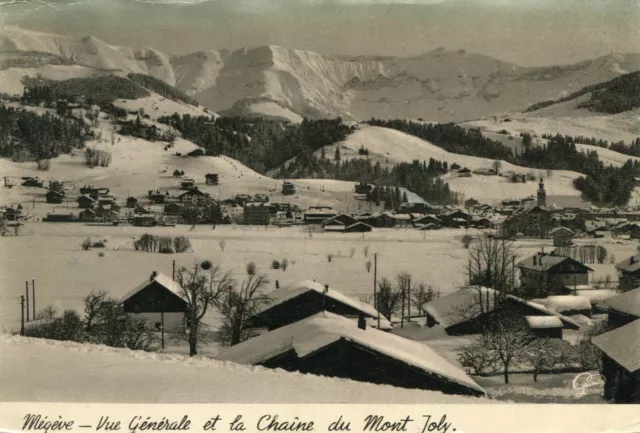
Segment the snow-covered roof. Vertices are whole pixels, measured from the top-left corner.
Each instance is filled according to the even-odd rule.
[[[563,312],[575,310],[591,310],[591,302],[585,297],[569,295],[565,296],[550,296],[540,301],[539,303],[554,311],[562,313]]]
[[[624,313],[638,317],[640,317],[640,287],[607,299],[602,302],[602,306]]]
[[[158,283],[165,288],[174,294],[182,299],[184,299],[181,293],[182,291],[180,285],[172,280],[171,278],[159,272],[153,279],[149,279],[144,281],[121,297],[119,301],[120,304],[124,302],[128,299],[148,286],[154,281]]]
[[[590,288],[580,289],[581,286],[577,286],[576,295],[586,298],[594,305],[607,299],[618,295],[618,291],[611,289],[596,289]]]
[[[555,316],[526,316],[527,322],[530,328],[535,329],[563,328],[563,323],[559,318]]]
[[[293,349],[299,358],[303,358],[341,339],[345,339],[439,377],[483,393],[486,392],[462,370],[443,358],[427,345],[382,331],[370,328],[365,330],[359,329],[355,321],[329,312],[322,312],[305,319],[258,336],[231,347],[221,353],[217,359],[244,364],[259,364]]]
[[[278,305],[295,298],[309,291],[314,291],[321,293],[337,302],[341,303],[362,312],[366,316],[376,318],[376,325],[378,316],[380,317],[380,329],[391,329],[391,323],[372,306],[366,303],[352,299],[331,288],[325,291],[325,287],[319,283],[308,280],[303,280],[298,282],[293,283],[275,291],[269,293],[270,303],[264,306],[257,314],[259,314]]]
[[[632,373],[640,370],[640,337],[640,319],[614,330],[592,338],[592,343],[620,365]]]
[[[495,309],[495,299],[500,296],[499,292],[493,289],[479,286],[472,286],[458,291],[443,297],[438,298],[423,305],[422,309],[431,316],[439,323],[446,328],[466,321],[483,313],[489,312]],[[580,326],[577,322],[539,303],[525,300],[512,295],[505,295],[505,298],[524,305],[539,312],[543,315],[558,317],[565,325],[578,329]]]

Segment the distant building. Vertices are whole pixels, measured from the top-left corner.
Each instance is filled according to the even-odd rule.
[[[295,194],[296,190],[295,186],[292,182],[285,181],[282,186],[282,194],[285,195],[291,195]]]
[[[339,214],[326,220],[321,223],[323,226],[336,225],[344,226],[345,227],[354,224],[359,221],[355,217],[345,214]]]
[[[156,226],[157,222],[155,217],[156,216],[147,214],[148,215],[134,215],[130,220],[132,225],[142,227],[147,227]]]
[[[528,209],[521,209],[513,213],[503,224],[503,230],[510,235],[514,235],[521,232],[524,236],[533,237],[545,238],[552,227],[553,223],[551,212],[544,208],[539,206],[535,206]]]
[[[616,267],[619,279],[619,286],[622,291],[627,291],[640,286],[640,255],[634,255],[616,264]]]
[[[553,238],[553,245],[558,247],[571,246],[573,241],[574,232],[566,227],[558,227],[548,232]]]
[[[192,179],[183,179],[180,184],[180,189],[185,190],[189,190],[193,189],[195,185],[195,181]]]
[[[83,222],[92,222],[96,220],[96,212],[93,210],[88,208],[83,210],[83,211],[79,213],[79,220]]]
[[[55,190],[49,190],[46,194],[46,202],[49,203],[55,204],[59,204],[63,203],[65,196],[64,192],[62,192]]]
[[[331,207],[315,206],[311,206],[304,214],[304,223],[309,224],[320,224],[325,221],[336,216],[337,214]]]
[[[194,187],[179,196],[179,200],[184,204],[199,206],[205,205],[211,201],[209,194],[203,192],[196,187]]]
[[[126,200],[126,207],[129,208],[136,208],[138,205],[139,201],[137,198],[133,197],[128,197]]]
[[[262,203],[246,203],[244,207],[243,220],[244,218],[244,224],[253,225],[269,225],[271,217],[270,206],[266,204]]]
[[[594,271],[580,262],[569,257],[558,256],[553,253],[547,254],[542,251],[516,264],[520,271],[520,283],[525,292],[531,296],[540,297],[545,297],[551,295],[559,295],[566,294],[571,291],[571,287],[584,286],[589,284],[589,272]]]
[[[355,193],[358,194],[366,194],[370,193],[373,189],[373,186],[365,182],[359,182],[359,183],[355,185]]]
[[[77,200],[77,202],[80,208],[85,209],[90,209],[97,205],[98,201],[87,195],[81,195]]]
[[[208,185],[218,185],[219,183],[219,179],[218,174],[214,173],[208,173],[206,174],[205,175],[205,183]]]
[[[546,199],[546,192],[544,186],[544,182],[542,178],[540,178],[539,189],[538,187],[537,196],[537,206],[544,208],[547,204]]]
[[[43,187],[43,183],[44,184],[42,180],[38,178],[33,178],[29,177],[23,181],[22,186],[29,187]]]
[[[69,213],[70,214],[47,214],[43,219],[44,222],[74,222],[75,218],[73,214]]]
[[[467,208],[471,208],[479,204],[479,201],[476,200],[472,198],[468,199],[464,202],[464,206]]]
[[[122,297],[119,302],[124,313],[134,318],[142,318],[160,331],[163,320],[165,330],[171,332],[183,330],[186,325],[185,314],[189,304],[182,295],[180,286],[167,276],[153,272],[148,280],[143,282]]]

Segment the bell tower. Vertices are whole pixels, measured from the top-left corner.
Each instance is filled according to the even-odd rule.
[[[541,207],[546,207],[546,192],[544,187],[544,183],[542,177],[540,179],[539,188],[537,192],[537,205]]]

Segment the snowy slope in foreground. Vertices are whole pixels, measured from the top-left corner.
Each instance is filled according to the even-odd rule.
[[[0,381],[3,385],[0,390],[0,401],[79,402],[110,403],[361,403],[493,403],[487,399],[447,395],[437,392],[412,390],[302,374],[239,365],[200,357],[190,358],[179,355],[163,355],[90,345],[0,335]],[[80,387],[69,387],[69,378]]]

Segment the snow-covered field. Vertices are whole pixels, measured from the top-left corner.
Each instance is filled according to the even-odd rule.
[[[208,226],[197,226],[192,230],[187,226],[146,228],[138,227],[89,226],[81,224],[27,223],[18,237],[4,237],[0,243],[0,256],[6,270],[0,276],[0,326],[14,330],[20,318],[19,296],[24,294],[24,281],[36,279],[38,309],[52,304],[59,309],[82,309],[82,299],[93,290],[105,290],[115,297],[120,297],[156,271],[171,275],[173,259],[180,266],[188,266],[196,260],[208,259],[231,271],[238,280],[244,278],[246,264],[252,261],[272,280],[267,290],[274,290],[276,279],[281,286],[300,280],[316,280],[355,299],[371,294],[373,289],[373,269],[368,273],[365,264],[378,254],[378,278],[386,277],[392,279],[400,272],[410,272],[414,284],[421,282],[431,285],[445,294],[456,290],[467,282],[467,253],[460,241],[466,230],[454,229],[422,232],[412,229],[379,229],[366,234],[315,233],[311,235],[300,227],[285,228],[248,226],[218,226],[214,231]],[[191,239],[194,252],[170,255],[136,252],[132,245],[133,239],[146,232],[171,236],[184,235]],[[618,262],[635,252],[636,242],[586,239],[579,243],[601,243]],[[524,240],[517,243],[521,258],[529,256],[544,247],[548,252],[552,249],[551,240]],[[609,275],[612,281],[618,280],[614,267],[608,260],[603,264],[590,265],[594,270],[591,281]],[[87,237],[107,240],[106,248],[82,251],[80,244]],[[286,271],[270,269],[272,261],[285,259],[291,263]],[[480,235],[479,231],[469,230],[472,236]],[[369,247],[368,257],[364,256],[364,247]],[[225,243],[223,252],[219,244],[223,239]],[[331,263],[327,258],[328,254],[334,254]],[[102,250],[106,257],[97,256]]]

